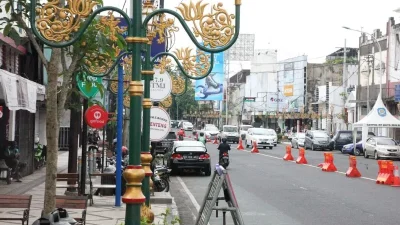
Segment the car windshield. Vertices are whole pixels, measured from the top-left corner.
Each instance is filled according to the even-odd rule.
[[[206,126],[204,130],[207,131],[218,131],[218,128],[213,126],[207,126],[207,128]]]
[[[169,132],[169,133],[166,138],[167,139],[176,139],[176,135],[175,132]]]
[[[396,143],[393,139],[385,138],[380,138],[382,139],[377,139],[377,144],[380,145],[396,145]]]
[[[275,135],[275,134],[272,130],[262,129],[256,129],[253,131],[254,135]]]
[[[188,122],[187,122],[182,123],[186,126],[192,126],[192,123]]]
[[[237,127],[224,127],[223,130],[225,132],[237,132]]]
[[[300,139],[305,139],[305,133],[297,133],[297,137]]]
[[[253,127],[251,126],[241,126],[241,130],[246,131],[251,128]]]
[[[325,138],[329,136],[324,132],[314,132],[313,135],[314,137],[319,138]]]
[[[206,148],[205,147],[197,146],[179,146],[175,148],[175,152],[206,152]]]

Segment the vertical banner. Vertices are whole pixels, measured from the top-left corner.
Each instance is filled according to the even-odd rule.
[[[205,78],[200,80],[196,80],[195,85],[195,101],[211,101],[209,100],[217,101],[224,101],[224,52],[214,54],[214,64],[213,69],[210,75]],[[209,53],[205,53],[206,55],[210,55]]]

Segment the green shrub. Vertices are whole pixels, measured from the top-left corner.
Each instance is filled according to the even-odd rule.
[[[154,224],[155,223],[149,224],[144,217],[143,219],[142,217],[141,224],[142,225],[180,225],[180,221],[179,217],[175,216],[171,222],[169,224],[168,219],[168,218],[171,214],[170,210],[168,207],[164,213],[161,213],[161,215],[163,219],[162,223]],[[118,225],[124,225],[124,222],[123,222]]]

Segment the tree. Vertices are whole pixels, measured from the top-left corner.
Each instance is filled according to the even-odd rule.
[[[172,104],[170,112],[171,112],[171,117],[174,118],[178,109],[178,114],[179,118],[182,118],[182,116],[185,111],[188,112],[192,112],[198,109],[198,103],[195,99],[195,91],[193,87],[189,82],[186,93],[180,96],[175,97],[175,102]]]
[[[10,17],[1,19],[3,25],[6,24],[3,31],[3,34],[12,38],[19,45],[22,39],[18,35],[17,29],[20,28],[25,32],[29,40],[37,52],[41,62],[48,74],[48,84],[46,90],[47,103],[46,106],[46,125],[47,149],[48,147],[45,183],[44,213],[50,213],[55,207],[56,181],[58,154],[59,121],[63,115],[65,103],[68,95],[71,90],[71,81],[75,72],[85,65],[89,67],[93,65],[98,69],[110,64],[111,59],[106,58],[105,55],[114,56],[118,51],[116,47],[112,48],[111,42],[115,42],[117,40],[110,40],[107,30],[102,30],[95,26],[99,21],[93,21],[81,39],[72,46],[67,48],[53,48],[51,52],[50,61],[45,58],[41,43],[37,40],[32,31],[26,22],[26,18],[29,18],[30,3],[25,0],[0,0],[1,9],[10,15]],[[58,88],[58,77],[61,76],[63,81],[62,86]],[[65,0],[60,0],[60,7],[65,7]],[[102,0],[94,0],[100,4],[102,4]],[[82,20],[82,18],[71,18],[74,20]],[[16,2],[18,5],[18,9],[14,8]],[[121,39],[116,42],[120,45]],[[42,6],[38,4],[39,9]]]

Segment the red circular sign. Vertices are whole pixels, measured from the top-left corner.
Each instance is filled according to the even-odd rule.
[[[108,121],[108,113],[103,108],[98,105],[94,105],[92,106],[86,110],[85,115],[85,119],[88,126],[92,128],[99,129],[103,128],[107,123]]]

